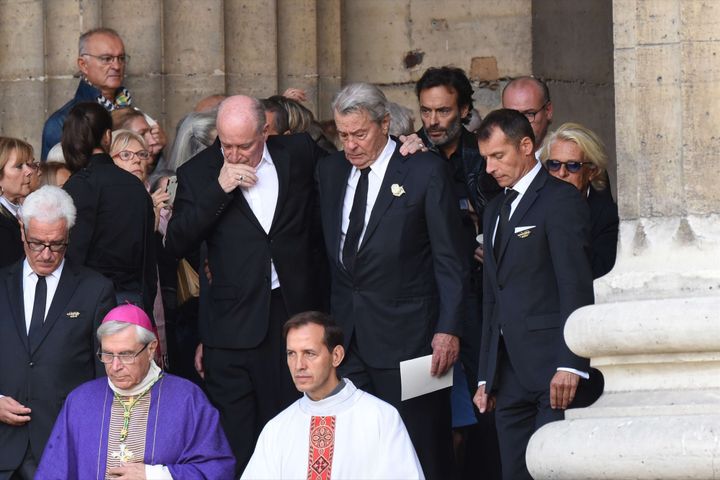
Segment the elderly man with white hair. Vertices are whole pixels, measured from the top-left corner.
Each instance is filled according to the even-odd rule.
[[[96,355],[104,365],[108,378],[89,382],[74,390],[68,397],[56,423],[37,472],[37,479],[103,478],[124,479],[188,479],[193,478],[232,479],[235,461],[219,423],[218,413],[198,387],[189,381],[163,372],[152,360],[158,344],[150,319],[142,309],[130,304],[115,307],[107,314],[97,332],[100,348]]]
[[[70,196],[59,187],[45,186],[26,197],[19,213],[25,258],[0,271],[0,354],[0,479],[32,479],[63,400],[75,387],[104,373],[102,366],[95,356],[97,348],[94,333],[104,315],[116,304],[112,283],[100,274],[65,259],[69,231],[75,223],[76,211]]]
[[[332,275],[331,312],[344,331],[346,357],[340,371],[358,387],[393,405],[400,412],[427,478],[455,479],[451,432],[449,388],[405,400],[401,398],[400,362],[431,354],[431,365],[427,373],[437,377],[445,374],[457,360],[462,326],[466,314],[465,299],[467,291],[470,259],[464,246],[460,212],[449,171],[441,158],[433,153],[421,152],[405,157],[400,154],[400,147],[389,135],[390,116],[385,95],[376,86],[365,83],[349,84],[337,93],[331,105],[344,150],[321,160],[318,165],[318,179],[323,232]]]

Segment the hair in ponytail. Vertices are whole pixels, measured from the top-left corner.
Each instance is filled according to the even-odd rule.
[[[95,148],[106,148],[102,143],[103,137],[108,130],[112,130],[112,116],[100,104],[93,102],[82,102],[74,106],[70,111],[64,123],[61,141],[63,153],[67,166],[73,173],[86,166]]]

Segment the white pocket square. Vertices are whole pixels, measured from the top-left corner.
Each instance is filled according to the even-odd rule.
[[[514,233],[518,233],[526,230],[530,230],[536,227],[537,226],[534,225],[530,226],[523,226],[517,227],[514,229]]]

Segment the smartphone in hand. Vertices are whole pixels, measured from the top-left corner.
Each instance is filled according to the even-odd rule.
[[[177,187],[177,177],[174,175],[169,178],[165,192],[169,194],[169,198],[167,202],[170,206],[174,203]]]

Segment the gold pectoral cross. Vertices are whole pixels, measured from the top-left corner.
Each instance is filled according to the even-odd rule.
[[[112,452],[111,456],[116,459],[118,459],[122,462],[128,462],[133,458],[134,454],[132,451],[128,450],[125,444],[122,442],[119,446],[121,451]]]

